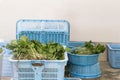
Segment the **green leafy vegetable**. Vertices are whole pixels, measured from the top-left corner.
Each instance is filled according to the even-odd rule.
[[[39,41],[33,40],[29,40],[28,37],[24,36],[22,36],[21,35],[20,40],[13,40],[8,44],[7,44],[6,48],[11,49],[13,52],[13,56],[14,54],[15,59],[26,59],[24,60],[29,59],[39,59],[43,60],[41,59],[54,60],[60,60],[64,59],[64,53],[66,50],[61,44],[57,43],[50,42],[45,44],[40,43]]]
[[[57,43],[50,42],[46,44],[45,47],[45,51],[48,56],[49,54],[48,59],[58,59],[59,60],[64,59],[64,54],[65,50],[63,46],[58,43]]]
[[[2,53],[3,49],[1,47],[0,49],[0,53]]]
[[[75,54],[85,55],[96,54],[103,53],[105,50],[105,46],[98,43],[99,44],[95,44],[91,41],[87,42],[85,42],[85,45],[81,47],[77,47],[76,49],[71,52]]]

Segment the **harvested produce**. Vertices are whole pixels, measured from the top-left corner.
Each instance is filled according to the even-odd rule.
[[[64,59],[64,52],[67,50],[63,47],[64,46],[58,43],[50,42],[49,42],[45,44],[42,44],[41,42],[34,40],[29,40],[28,37],[24,36],[22,36],[21,35],[20,40],[13,40],[8,44],[7,44],[6,48],[11,49],[13,52],[14,58],[18,60],[20,59],[29,60],[39,60],[37,59],[41,60],[45,59],[46,60],[60,60]]]
[[[100,43],[96,44],[91,41],[87,42],[85,42],[85,45],[80,47],[75,48],[72,52],[74,54],[87,55],[96,54],[103,53],[105,50],[105,46],[101,44]]]
[[[0,50],[0,55],[2,53],[3,49],[1,47]]]

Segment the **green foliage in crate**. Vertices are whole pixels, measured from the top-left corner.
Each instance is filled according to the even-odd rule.
[[[96,44],[91,41],[87,42],[86,41],[84,46],[80,46],[73,50],[72,53],[76,54],[85,55],[97,54],[102,53],[105,51],[105,46],[101,44],[100,43]]]
[[[1,47],[0,49],[0,53],[2,53],[3,49]]]
[[[24,36],[22,36],[21,35],[20,40],[13,40],[8,44],[7,44],[6,48],[11,49],[13,51],[14,57],[14,58],[19,60],[20,59],[29,60],[27,59],[32,60],[38,60],[36,59],[43,60],[43,59],[50,60],[60,60],[64,59],[64,52],[65,52],[67,48],[64,48],[63,45],[62,45],[58,43],[51,42],[44,44],[41,43],[41,42],[34,40],[29,40],[28,37]]]

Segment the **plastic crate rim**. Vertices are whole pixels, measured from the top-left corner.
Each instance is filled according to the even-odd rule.
[[[39,22],[50,22],[48,21],[55,22],[66,22],[68,26],[67,25],[68,29],[68,34],[70,34],[70,23],[66,20],[61,20],[63,19],[59,20],[53,20],[41,19],[42,20],[36,19],[21,19],[16,22],[16,27],[17,27],[19,26],[17,25],[21,22],[29,21],[30,23],[30,21]],[[16,28],[16,34],[20,34],[18,32],[18,29]],[[18,35],[16,35],[16,36],[17,36]]]
[[[68,54],[75,56],[76,56],[80,57],[78,56],[82,57],[86,57],[95,56],[99,56],[99,54],[97,54],[85,55],[74,54],[70,52]]]
[[[114,49],[110,46],[114,44],[107,44],[108,48],[111,50],[115,50],[120,51],[120,49]],[[115,43],[116,45],[120,45],[120,44]]]
[[[53,21],[57,22],[56,21],[60,22],[58,21],[62,22],[60,21],[67,22],[69,24],[68,20],[56,19],[58,20],[52,19],[53,20],[49,19],[20,19],[16,21],[18,22],[16,23],[18,23],[22,21],[44,21],[42,22],[47,21],[45,22],[50,21],[51,21],[55,22]]]
[[[0,56],[4,54],[5,54],[6,50],[3,48],[2,47],[3,50],[0,54]]]
[[[67,52],[64,53],[65,59],[63,60],[17,60],[13,59],[12,60],[13,56],[12,54],[9,58],[9,61],[14,63],[19,62],[29,62],[38,61],[39,62],[40,61],[49,63],[49,62],[53,63],[57,62],[55,63],[66,62],[68,61]]]

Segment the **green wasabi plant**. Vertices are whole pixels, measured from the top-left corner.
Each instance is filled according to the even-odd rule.
[[[1,47],[0,50],[0,55],[2,53],[3,49]]]
[[[8,44],[7,44],[6,48],[11,49],[13,52],[14,58],[17,59],[22,59],[26,60],[30,59],[35,60],[39,59],[40,60],[46,59],[47,60],[60,60],[64,59],[64,52],[67,51],[67,48],[64,48],[63,45],[59,44],[60,43],[49,42],[45,44],[42,44],[41,42],[34,40],[29,40],[28,37],[24,36],[21,36],[19,40],[10,40],[12,41]]]
[[[96,54],[103,53],[105,50],[105,46],[101,44],[100,43],[96,44],[91,41],[87,42],[85,42],[85,45],[81,47],[78,47],[74,50],[71,52],[74,54],[87,55]]]

